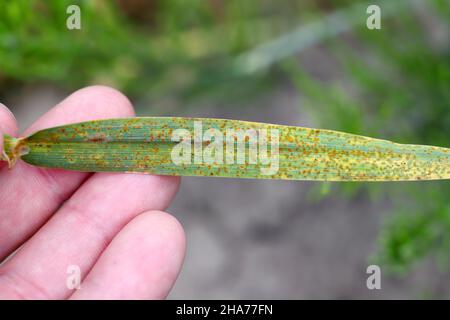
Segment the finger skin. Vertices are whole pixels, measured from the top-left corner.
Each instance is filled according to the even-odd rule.
[[[73,292],[66,285],[68,267],[75,265],[80,268],[82,274],[86,274],[90,270],[101,253],[120,230],[131,220],[141,212],[153,209],[163,210],[167,207],[178,189],[179,178],[148,175],[119,173],[98,173],[89,178],[51,219],[8,261],[0,269],[0,290],[4,296],[11,298],[44,299],[60,299],[69,297]]]
[[[134,219],[118,234],[100,257],[97,263],[81,284],[81,289],[74,292],[71,299],[162,299],[166,297],[173,285],[180,271],[185,255],[186,242],[183,229],[177,220],[166,212],[155,211],[143,213]]]
[[[0,180],[2,184],[0,191],[0,261],[6,257],[41,227],[58,208],[90,175],[86,173],[72,172],[56,169],[46,169],[34,167],[19,161],[12,170],[7,170],[4,166],[0,171]],[[94,86],[85,88],[75,92],[35,122],[24,134],[25,135],[44,128],[68,123],[105,118],[129,117],[134,115],[134,111],[128,99],[116,90],[101,86]],[[17,130],[10,120],[4,121],[4,113],[0,112],[2,129],[15,135]]]

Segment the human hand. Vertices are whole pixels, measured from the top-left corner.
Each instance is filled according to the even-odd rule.
[[[98,173],[92,174],[34,167],[19,161],[11,171],[7,169],[3,161],[0,165],[0,262],[20,247],[12,257],[0,265],[0,299],[160,299],[166,297],[174,283],[182,265],[185,252],[185,239],[183,229],[174,217],[162,211],[167,207],[178,189],[179,178],[175,177],[117,173]],[[134,115],[133,108],[127,98],[120,93],[108,87],[95,86],[82,89],[74,93],[44,115],[21,135],[27,135],[43,128],[76,122],[105,118],[130,117]],[[9,110],[0,105],[0,150],[3,150],[3,133],[17,136],[17,123]],[[70,266],[80,267],[82,281],[80,290],[69,289],[68,282]]]

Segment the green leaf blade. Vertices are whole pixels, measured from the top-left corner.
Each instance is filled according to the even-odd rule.
[[[167,175],[230,177],[239,178],[337,181],[396,181],[450,179],[450,156],[449,149],[440,147],[413,145],[405,145],[341,132],[234,120],[199,118],[143,117],[139,118],[100,120],[68,125],[43,130],[23,139],[23,143],[29,148],[29,152],[21,157],[25,162],[38,166],[90,172],[140,172]],[[245,142],[246,152],[246,163],[226,163],[225,158],[228,151],[224,143],[222,162],[208,163],[204,162],[196,163],[194,154],[195,128],[196,123],[202,125],[201,133],[203,148],[202,153],[214,139],[204,142],[204,136],[208,129],[223,133],[233,130],[266,130],[279,132],[277,170],[272,175],[263,174],[261,169],[269,167],[260,161],[252,163],[248,160],[250,140]],[[178,128],[192,133],[192,155],[190,163],[175,164],[172,157],[173,148],[180,142],[173,140],[173,134]],[[269,153],[273,151],[268,140]],[[233,152],[237,154],[237,148],[233,147]]]

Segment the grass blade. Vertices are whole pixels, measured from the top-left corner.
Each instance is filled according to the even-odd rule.
[[[29,164],[43,167],[92,172],[143,172],[152,174],[270,179],[339,181],[394,181],[450,179],[450,152],[448,148],[417,145],[408,145],[335,131],[233,120],[198,118],[142,117],[140,118],[97,120],[46,129],[24,138],[12,138],[5,135],[5,150],[2,157],[12,166],[19,157]]]

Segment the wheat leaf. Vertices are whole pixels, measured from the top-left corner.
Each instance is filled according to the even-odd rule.
[[[34,166],[91,172],[140,172],[167,175],[273,179],[338,181],[394,181],[450,179],[450,152],[448,148],[418,145],[408,145],[335,131],[224,119],[162,117],[139,117],[137,118],[99,120],[61,126],[42,130],[24,138],[13,138],[5,135],[2,157],[12,167],[18,158]]]

